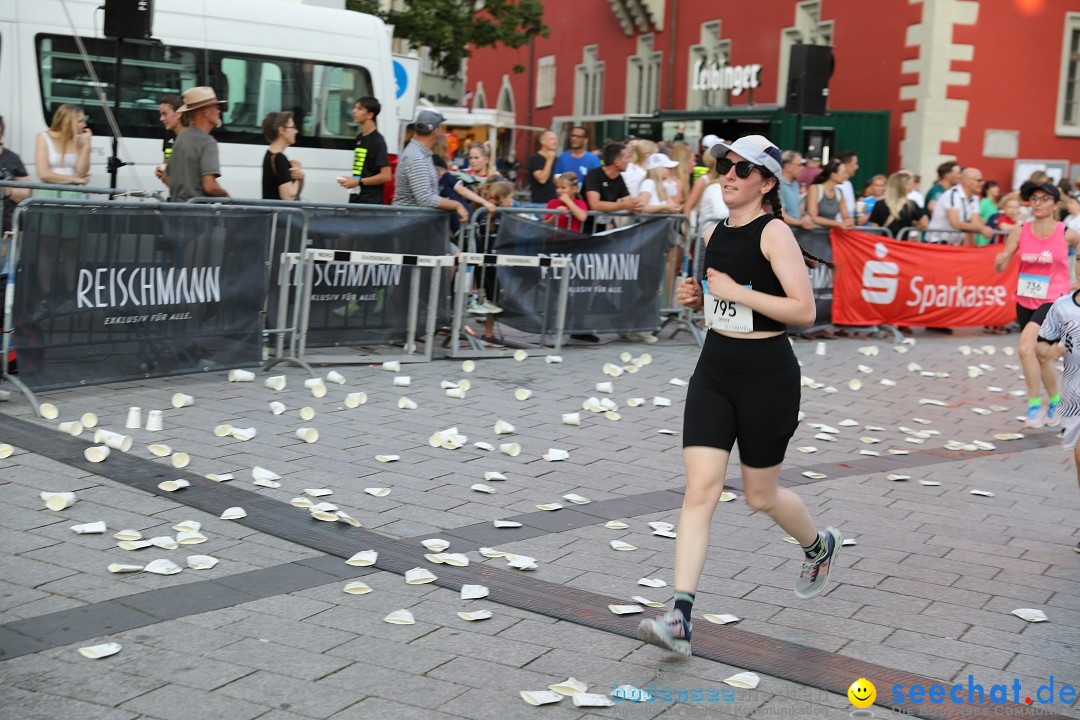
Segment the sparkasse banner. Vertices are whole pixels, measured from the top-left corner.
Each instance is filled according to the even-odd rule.
[[[964,247],[897,241],[866,233],[833,229],[830,236],[836,265],[833,312],[833,322],[846,325],[866,325],[887,324],[910,326],[955,327],[1007,324],[1016,320],[1014,297],[1018,279],[1018,266],[1015,261],[1003,274],[994,271],[994,261],[1002,246]]]

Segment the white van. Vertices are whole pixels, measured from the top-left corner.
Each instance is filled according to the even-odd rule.
[[[259,198],[266,141],[261,132],[261,121],[269,111],[292,110],[301,129],[295,146],[286,151],[290,159],[302,161],[307,176],[302,199],[346,203],[347,195],[335,178],[350,174],[356,129],[350,113],[357,98],[371,94],[383,104],[377,123],[392,156],[397,153],[400,128],[395,109],[395,85],[389,28],[375,16],[302,4],[297,0],[155,0],[152,41],[123,41],[121,109],[117,119],[123,139],[118,155],[134,165],[119,170],[119,188],[166,189],[153,173],[163,159],[163,129],[159,121],[159,97],[198,85],[211,85],[223,101],[223,127],[216,131],[222,168],[221,185],[234,197]],[[94,134],[90,185],[108,186],[107,158],[112,154],[112,139],[106,119],[60,0],[0,0],[0,112],[6,123],[5,146],[21,156],[33,180],[35,136],[49,125],[54,108],[66,102],[83,106]],[[112,106],[117,42],[102,36],[104,17],[101,0],[66,0],[66,5]]]

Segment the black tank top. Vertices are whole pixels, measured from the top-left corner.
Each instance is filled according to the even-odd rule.
[[[753,290],[784,298],[786,294],[770,263],[761,252],[761,236],[766,225],[776,218],[771,214],[765,214],[740,227],[727,227],[723,221],[716,225],[704,254],[704,266],[729,274],[734,281],[744,286],[750,285]],[[786,330],[787,325],[753,310],[753,331],[767,331]]]

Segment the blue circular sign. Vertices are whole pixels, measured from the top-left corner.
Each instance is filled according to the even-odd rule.
[[[393,67],[396,89],[396,99],[401,99],[408,88],[408,75],[406,70],[402,63],[395,59],[393,62]]]

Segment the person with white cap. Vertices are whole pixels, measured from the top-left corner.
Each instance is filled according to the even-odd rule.
[[[678,198],[678,187],[671,175],[671,169],[678,167],[679,163],[663,153],[655,152],[648,156],[644,165],[646,175],[640,184],[638,196],[644,206],[641,212],[648,213],[677,213],[681,211],[682,205]]]
[[[748,506],[766,513],[802,546],[806,558],[794,587],[796,596],[807,600],[826,590],[843,536],[832,527],[820,533],[799,495],[778,485],[781,464],[798,422],[801,371],[786,335],[787,325],[811,326],[816,316],[814,296],[805,266],[807,257],[783,219],[777,179],[782,170],[781,151],[764,136],[754,135],[712,147],[730,215],[706,236],[705,279],[689,278],[676,288],[680,305],[704,311],[709,331],[688,388],[683,425],[683,451],[687,480],[676,540],[674,571],[674,608],[662,616],[641,621],[638,634],[641,639],[688,656],[691,651],[691,611],[707,555],[711,522],[723,489],[732,447],[738,442],[744,492]]]
[[[712,157],[709,152],[711,148],[723,140],[714,134],[707,134],[700,140],[700,150],[696,157],[698,161],[693,168],[691,181],[696,184],[698,180],[708,174],[711,168],[707,161]]]
[[[445,121],[442,115],[434,110],[425,109],[420,111],[413,125],[414,135],[402,153],[398,163],[395,183],[394,205],[415,206],[441,209],[457,213],[462,222],[469,222],[468,210],[459,202],[440,196],[438,178],[434,165],[432,149],[438,137],[439,128]]]
[[[225,101],[219,101],[212,87],[198,86],[187,90],[182,94],[183,104],[176,112],[186,116],[189,127],[177,137],[162,179],[170,188],[169,202],[184,202],[194,197],[228,197],[228,194],[218,181],[221,173],[217,142],[209,133],[222,125],[220,107]]]

